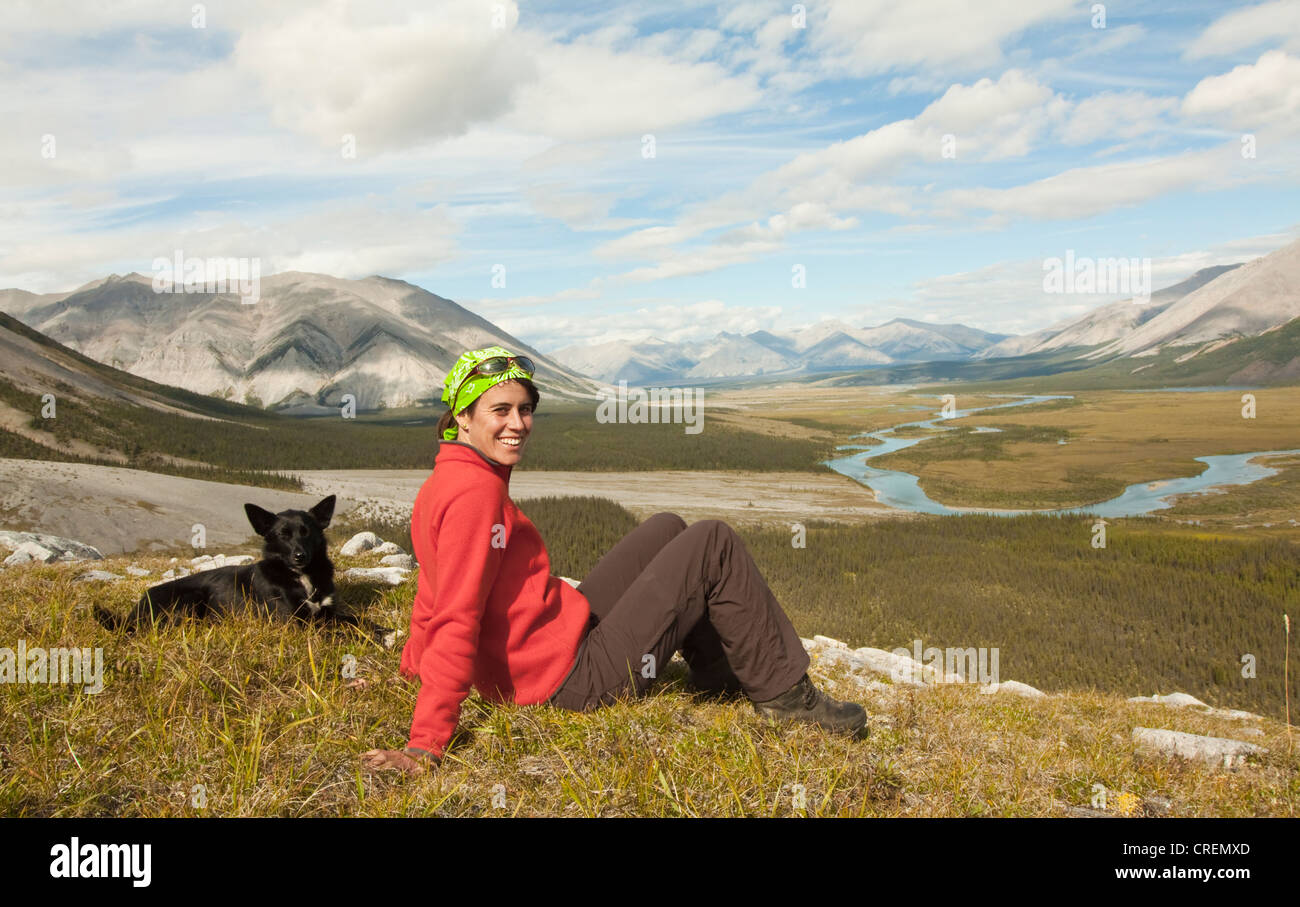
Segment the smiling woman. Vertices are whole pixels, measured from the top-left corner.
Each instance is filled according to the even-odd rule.
[[[531,433],[538,393],[532,382],[533,362],[497,347],[466,352],[445,379],[443,399],[450,407],[438,425],[442,438],[432,475],[423,483],[412,509],[411,540],[420,568],[408,639],[401,658],[401,674],[421,681],[407,746],[403,751],[374,749],[362,754],[368,767],[418,773],[442,758],[458,725],[461,704],[474,687],[486,701],[550,705],[582,712],[610,703],[627,692],[641,696],[679,649],[690,667],[690,685],[703,693],[746,694],[758,712],[771,719],[793,719],[856,735],[865,734],[867,718],[862,706],[827,698],[806,676],[810,657],[739,536],[722,520],[702,520],[688,527],[676,513],[657,513],[618,541],[577,587],[552,574],[549,556],[538,530],[509,497],[509,480]]]

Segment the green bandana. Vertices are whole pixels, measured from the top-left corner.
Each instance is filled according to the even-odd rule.
[[[496,346],[469,351],[463,353],[445,379],[441,401],[450,408],[459,387],[459,395],[455,397],[456,415],[463,411],[488,389],[504,381],[531,377],[513,362],[506,371],[491,375],[477,374],[465,381],[465,376],[484,360],[497,356],[511,357],[515,354]],[[458,439],[459,427],[454,421],[443,433],[443,440],[452,441]]]

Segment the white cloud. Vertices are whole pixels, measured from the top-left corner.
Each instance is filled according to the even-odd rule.
[[[1300,52],[1300,0],[1275,0],[1259,5],[1226,13],[1214,22],[1185,49],[1184,58],[1191,60],[1229,54],[1261,44],[1276,42],[1281,47]]]
[[[610,342],[641,342],[652,338],[670,342],[704,341],[722,331],[744,334],[757,330],[772,330],[782,325],[781,307],[763,306],[754,307],[729,305],[719,300],[704,300],[687,304],[664,304],[632,308],[625,306],[584,315],[558,315],[553,313],[502,318],[497,322],[512,335],[529,338],[530,344],[545,352],[573,345],[592,345]]]
[[[345,133],[374,148],[393,149],[462,134],[474,123],[493,120],[511,110],[515,90],[537,76],[536,62],[513,27],[493,28],[487,7],[471,0],[451,0],[436,7],[436,13],[408,17],[401,21],[360,21],[344,3],[315,8],[277,22],[249,27],[240,37],[232,56],[237,67],[257,76],[274,122],[336,147]],[[501,3],[511,26],[519,17],[513,2]]]
[[[816,16],[816,22],[809,25],[809,40],[822,56],[822,65],[830,70],[862,77],[904,69],[936,69],[947,72],[966,72],[999,65],[1003,60],[1003,47],[1032,27],[1076,16],[1081,30],[1088,27],[1088,17],[1074,0],[1041,0],[1028,4],[1015,0],[988,0],[979,4],[962,0],[910,0],[904,4],[886,0],[828,0],[824,3],[808,4],[810,17]]]
[[[1203,79],[1188,94],[1182,104],[1183,113],[1190,117],[1212,119],[1234,128],[1253,129],[1268,127],[1288,132],[1300,130],[1300,59],[1279,51],[1270,51],[1263,54],[1255,64],[1237,66],[1228,73]]]
[[[155,222],[95,232],[74,232],[10,226],[0,231],[0,286],[16,286],[38,292],[66,290],[112,271],[147,273],[153,260],[181,249],[187,257],[259,257],[262,275],[289,270],[317,272],[345,278],[411,273],[456,256],[459,226],[445,210],[398,207],[368,199],[354,202],[332,203],[278,217],[264,215],[251,222],[233,218],[226,212],[198,212],[180,227]]]
[[[1178,189],[1222,187],[1261,176],[1258,170],[1242,166],[1239,149],[1232,143],[1215,148],[1159,158],[1150,158],[1098,166],[1073,168],[1045,179],[1008,188],[977,188],[952,190],[944,194],[941,207],[948,209],[980,209],[1007,215],[1017,215],[1041,219],[1072,219],[1088,217],[1118,207],[1136,204]]]
[[[570,142],[619,136],[633,139],[627,154],[641,154],[640,137],[747,108],[757,103],[761,96],[753,76],[734,76],[713,62],[687,63],[635,49],[616,51],[601,45],[580,41],[565,45],[540,43],[535,50],[538,79],[520,87],[513,113],[506,119],[513,124],[560,140]]]
[[[1140,91],[1114,92],[1107,91],[1086,97],[1072,107],[1060,133],[1061,140],[1067,145],[1083,145],[1106,139],[1134,139],[1157,129],[1165,115],[1178,107],[1178,100],[1166,97],[1154,97]]]

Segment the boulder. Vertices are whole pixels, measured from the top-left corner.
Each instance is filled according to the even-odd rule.
[[[1229,763],[1233,757],[1264,753],[1265,749],[1257,745],[1227,738],[1212,737],[1161,729],[1134,727],[1132,739],[1135,743],[1167,755],[1199,760],[1211,763]]]
[[[4,566],[15,566],[30,563],[50,563],[58,559],[58,553],[35,542],[28,541],[21,544],[4,560]]]
[[[340,554],[347,556],[355,556],[372,549],[382,544],[382,540],[374,533],[369,531],[363,531],[355,535],[340,548]]]
[[[371,568],[353,567],[344,572],[344,576],[350,579],[387,582],[392,585],[401,585],[406,579],[409,572],[398,567],[375,567]]]
[[[411,556],[404,553],[398,553],[394,554],[389,554],[381,558],[380,563],[385,566],[391,566],[406,570],[414,569],[416,565],[414,560]]]
[[[370,553],[388,556],[401,554],[405,553],[401,547],[390,541],[384,541],[370,549]]]
[[[21,533],[7,529],[0,529],[0,546],[11,551],[16,551],[26,543],[31,542],[55,554],[55,560],[101,560],[104,556],[95,548],[69,538],[63,538],[59,535],[50,535],[46,533]],[[43,561],[43,563],[52,563],[52,561]]]
[[[1012,680],[998,683],[982,684],[979,693],[986,694],[991,694],[1003,692],[1035,698],[1043,697],[1047,694],[1027,684]]]
[[[136,577],[150,576],[151,571],[133,564],[126,567],[125,570],[128,575]]]

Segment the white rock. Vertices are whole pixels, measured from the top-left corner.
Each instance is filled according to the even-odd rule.
[[[109,581],[122,579],[122,575],[100,570],[91,570],[74,578],[74,582],[93,581]]]
[[[1135,727],[1133,731],[1133,742],[1166,754],[1201,760],[1211,763],[1225,763],[1227,758],[1267,752],[1264,748],[1253,744],[1231,739],[1205,736],[1161,729]]]
[[[133,564],[126,567],[125,569],[126,573],[132,576],[139,577],[149,576],[151,571]]]
[[[1035,698],[1046,696],[1043,692],[1026,684],[1014,680],[981,685],[980,694],[991,694],[1003,692]]]
[[[26,543],[33,543],[56,554],[56,559],[64,561],[95,560],[102,559],[102,554],[93,547],[77,541],[44,533],[0,530],[0,547],[15,551]]]
[[[575,588],[580,585],[581,581],[572,578],[566,577],[558,577],[562,580],[571,586]]]
[[[382,542],[374,532],[364,531],[355,535],[341,547],[340,554],[347,556],[355,556],[379,546]]]
[[[15,566],[34,562],[41,563],[50,563],[58,559],[59,553],[35,542],[29,541],[20,544],[3,562],[5,566]]]
[[[239,555],[237,556],[227,556],[224,563],[228,566],[242,566],[254,563],[255,558],[250,555]]]
[[[208,554],[204,555],[198,556],[190,559],[190,564],[196,566],[213,561],[213,556]]]
[[[344,576],[351,579],[372,580],[379,580],[394,585],[399,585],[406,580],[408,572],[398,567],[376,567],[372,568],[352,567],[345,572]]]
[[[1148,702],[1159,703],[1175,707],[1197,706],[1204,708],[1210,708],[1206,703],[1186,693],[1176,692],[1163,696],[1156,694],[1150,697],[1130,697],[1128,701],[1135,702]]]
[[[390,541],[385,541],[370,549],[370,554],[391,555],[396,555],[405,553],[401,547]]]
[[[173,569],[170,569],[163,574],[161,578],[164,582],[190,575],[190,571],[184,567],[178,567]]]
[[[1163,696],[1158,694],[1148,697],[1130,697],[1128,701],[1133,702],[1149,702],[1167,705],[1173,707],[1195,707],[1214,717],[1231,720],[1263,720],[1261,716],[1242,710],[1215,708],[1188,694],[1177,692]]]
[[[406,570],[414,569],[415,565],[415,561],[411,556],[404,553],[388,554],[381,558],[380,565],[397,567]]]

